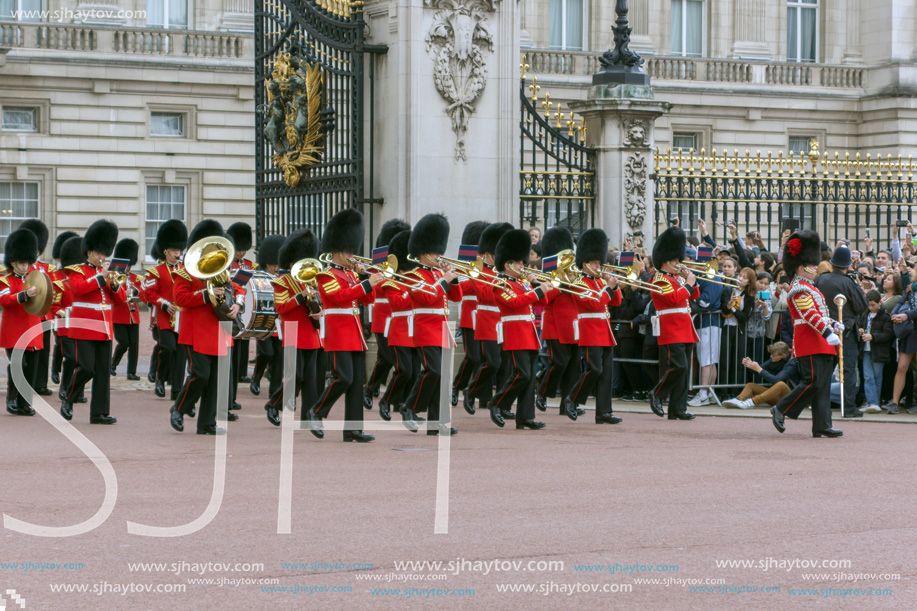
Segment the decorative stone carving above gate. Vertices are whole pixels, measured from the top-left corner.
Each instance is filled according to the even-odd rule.
[[[486,86],[487,74],[486,58],[493,50],[493,37],[486,14],[495,12],[497,0],[424,0],[424,5],[437,10],[431,27],[425,38],[427,49],[434,61],[434,83],[437,90],[447,102],[446,112],[451,118],[452,128],[456,135],[455,160],[466,160],[465,147],[465,135],[470,118]]]
[[[635,118],[628,118],[624,120],[624,138],[623,145],[626,147],[649,148],[649,126],[646,120]]]
[[[647,164],[646,159],[643,154],[635,152],[628,155],[624,168],[625,214],[628,224],[633,231],[642,229],[646,214]]]

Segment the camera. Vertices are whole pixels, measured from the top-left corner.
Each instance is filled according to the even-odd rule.
[[[868,228],[865,228],[865,232],[866,238],[871,238],[870,232],[870,228],[866,227]]]
[[[670,217],[668,220],[669,224],[673,226],[678,222],[678,217]]]
[[[900,219],[896,221],[896,227],[901,228],[905,228],[908,226],[909,222],[908,220],[902,220]]]
[[[771,295],[770,291],[759,291],[758,294],[758,299],[764,301],[770,300],[771,299]]]
[[[644,235],[645,234],[641,231],[637,231],[633,232],[633,234],[634,237],[643,237]]]

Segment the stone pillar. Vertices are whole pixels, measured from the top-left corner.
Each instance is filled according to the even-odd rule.
[[[608,85],[598,84],[589,88],[587,100],[568,104],[571,109],[585,118],[588,145],[596,149],[597,196],[596,224],[605,230],[612,244],[620,247],[625,237],[632,237],[635,231],[643,231],[649,246],[655,236],[653,228],[654,214],[653,181],[650,177],[653,171],[654,131],[655,121],[670,110],[672,104],[654,99],[654,87],[647,85]]]
[[[767,24],[766,15],[766,0],[735,0],[734,21],[734,39],[731,54],[732,58],[771,59],[770,53],[765,36],[765,28]]]

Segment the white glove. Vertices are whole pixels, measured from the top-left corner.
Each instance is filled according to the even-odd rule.
[[[833,324],[833,328],[836,333],[839,333],[845,330],[845,325],[841,322],[835,321]]]
[[[835,333],[831,333],[826,339],[828,344],[831,346],[837,346],[841,344],[840,337]]]

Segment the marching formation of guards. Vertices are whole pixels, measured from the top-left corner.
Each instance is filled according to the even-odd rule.
[[[377,238],[372,260],[356,256],[365,238],[361,212],[347,208],[331,218],[320,241],[307,229],[263,239],[254,264],[243,257],[252,248],[252,227],[237,222],[225,230],[216,220],[202,220],[191,231],[178,219],[161,224],[150,254],[160,262],[142,277],[131,271],[140,253],[136,241],[118,238],[118,228],[108,220],[95,221],[82,236],[67,231],[55,238],[52,253],[60,268],[38,261],[50,235],[39,220],[28,220],[7,237],[0,288],[0,342],[11,360],[19,349],[26,385],[47,396],[47,374],[60,385],[61,415],[70,421],[90,382],[90,424],[112,424],[109,382],[126,353],[128,380],[137,380],[141,301],[148,304],[155,347],[148,377],[158,398],[170,387],[170,425],[182,433],[186,418],[195,417],[197,434],[223,434],[216,424],[219,397],[225,396],[228,421],[238,420],[236,390],[240,380],[258,397],[264,376],[270,378],[264,406],[268,422],[279,427],[283,411],[301,403],[298,417],[316,438],[324,438],[323,422],[339,399],[344,401],[343,441],[365,442],[375,439],[363,431],[364,409],[372,409],[375,396],[384,421],[398,413],[406,430],[431,435],[457,435],[441,403],[443,349],[456,346],[449,324],[450,302],[458,305],[464,357],[450,384],[452,402],[474,415],[479,404],[498,428],[513,420],[516,429],[543,429],[535,410],[546,411],[546,398],[560,399],[560,415],[577,421],[588,397],[595,397],[595,424],[620,424],[612,408],[612,353],[616,343],[608,310],[623,300],[617,283],[626,279],[607,268],[608,236],[600,229],[585,230],[576,244],[566,227],[550,227],[542,240],[542,259],[565,262],[550,270],[527,269],[531,246],[530,234],[507,223],[472,222],[465,227],[458,260],[446,257],[450,226],[442,214],[427,214],[412,227],[400,219],[386,222]],[[688,303],[699,295],[697,278],[684,264],[686,235],[673,226],[658,236],[653,249],[654,329],[660,347],[659,380],[650,394],[652,412],[673,420],[694,419],[686,410],[690,359],[697,338]],[[771,411],[774,426],[783,433],[785,416],[796,418],[803,407],[813,404],[813,434],[835,438],[824,383],[829,380],[839,324],[832,321],[821,294],[811,285],[819,241],[816,233],[801,231],[792,235],[782,259],[795,277],[790,312],[798,328],[794,348],[806,381]],[[7,411],[14,415],[33,416],[30,391],[8,373]],[[369,379],[364,381],[366,344],[361,319],[361,306],[366,308],[378,349]],[[217,371],[220,357],[230,357],[230,383],[220,394]],[[254,376],[248,379],[248,337],[257,338]],[[542,341],[546,345],[547,365],[539,380],[536,374]],[[535,307],[543,307],[541,334],[536,326]],[[292,399],[283,395],[292,383]]]

